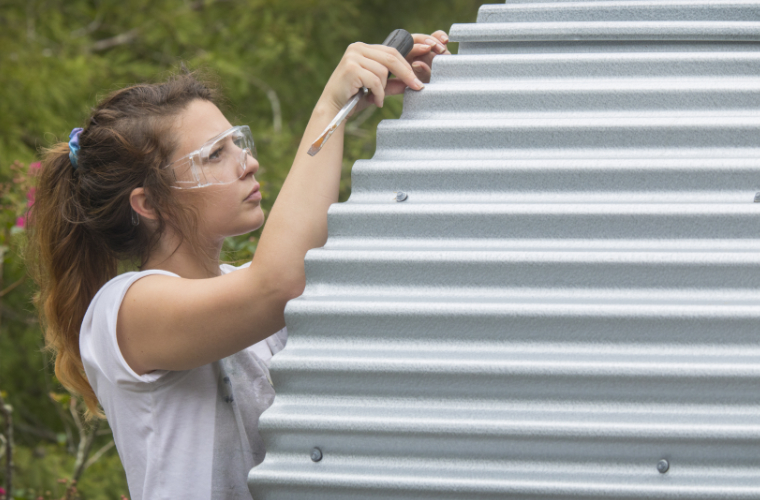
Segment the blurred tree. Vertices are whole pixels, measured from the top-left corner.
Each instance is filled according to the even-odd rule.
[[[286,0],[23,0],[0,0],[0,271],[0,389],[13,408],[17,442],[15,496],[33,499],[41,491],[62,492],[64,487],[56,480],[73,476],[79,436],[65,391],[53,376],[48,355],[42,351],[42,338],[31,298],[33,291],[18,251],[25,233],[15,224],[26,208],[30,181],[26,166],[39,159],[40,149],[66,138],[73,127],[82,126],[90,109],[106,92],[135,83],[161,81],[181,67],[207,70],[219,84],[227,101],[224,110],[233,123],[249,123],[254,134],[263,171],[257,176],[262,183],[263,208],[268,211],[284,179],[314,104],[347,45],[356,40],[379,44],[392,29],[402,27],[414,33],[448,29],[453,22],[473,22],[481,0]],[[89,465],[98,474],[83,473],[79,488],[83,499],[116,498],[127,489],[118,459],[110,446],[110,431],[103,424],[93,444],[93,454],[101,450],[100,460]],[[403,98],[394,97],[381,110],[367,109],[348,126],[341,197],[345,201],[350,191],[350,167],[356,159],[370,157],[374,149],[374,130],[379,120],[399,117]],[[259,233],[228,239],[223,258],[234,261],[250,260]]]

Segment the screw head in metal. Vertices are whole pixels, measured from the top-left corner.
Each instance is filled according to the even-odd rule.
[[[760,202],[760,192],[758,192],[755,194],[754,201],[756,203]]]
[[[408,197],[407,193],[403,192],[404,191],[400,191],[396,193],[396,198],[394,199],[398,202],[402,202],[405,201]]]
[[[661,473],[663,474],[669,471],[669,464],[668,460],[662,459],[657,464],[657,470]]]
[[[323,456],[322,452],[319,448],[315,447],[311,452],[310,456],[312,461],[314,462],[318,462],[322,460]]]

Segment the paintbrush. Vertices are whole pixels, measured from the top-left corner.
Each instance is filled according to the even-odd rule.
[[[332,134],[349,114],[360,100],[370,92],[366,87],[362,87],[360,91],[351,98],[341,109],[336,116],[313,143],[308,151],[309,155],[314,156],[319,152]],[[404,58],[411,50],[414,44],[413,38],[406,30],[400,29],[396,29],[386,38],[382,45],[384,45],[396,48]]]

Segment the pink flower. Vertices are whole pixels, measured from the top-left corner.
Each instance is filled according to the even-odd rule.
[[[32,186],[26,194],[27,200],[27,207],[31,207],[34,203],[35,199],[35,194],[36,188]],[[38,174],[41,167],[41,162],[35,162],[30,164],[28,169],[29,173],[33,176]],[[20,228],[25,228],[26,224],[26,216],[22,216],[17,218],[16,222],[16,226]]]
[[[4,495],[6,494],[6,490],[4,488],[0,487],[0,495]]]

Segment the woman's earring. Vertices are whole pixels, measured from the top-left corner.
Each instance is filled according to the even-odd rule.
[[[131,214],[131,221],[133,226],[138,226],[140,221],[139,218],[139,217],[134,209],[132,209]]]

